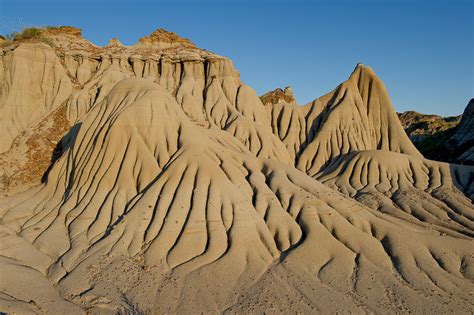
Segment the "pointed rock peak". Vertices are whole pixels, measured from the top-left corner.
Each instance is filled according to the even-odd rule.
[[[463,115],[467,113],[474,113],[474,98],[471,98],[468,104],[467,105]]]
[[[349,78],[346,82],[357,88],[360,94],[364,101],[368,101],[372,95],[373,96],[378,95],[378,97],[383,98],[385,103],[388,105],[391,105],[388,94],[384,84],[380,78],[376,74],[372,68],[364,64],[358,63]]]
[[[288,86],[283,89],[279,88],[278,88],[272,91],[268,92],[261,96],[260,97],[261,100],[264,105],[276,104],[280,102],[285,102],[291,104],[296,104],[296,101],[293,94],[292,90],[290,86]]]
[[[180,37],[179,35],[173,32],[170,32],[162,28],[159,28],[148,36],[145,36],[139,39],[139,43],[144,44],[159,44],[167,46],[172,46],[176,44],[186,46],[190,46],[194,47],[195,45],[189,39]]]
[[[349,79],[355,78],[358,82],[361,76],[362,77],[366,77],[370,79],[377,78],[377,76],[374,71],[371,67],[366,65],[362,63],[357,63],[357,64],[352,73]]]

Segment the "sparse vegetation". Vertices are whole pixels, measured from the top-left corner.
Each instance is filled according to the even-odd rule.
[[[25,40],[37,38],[40,38],[42,34],[42,30],[41,28],[33,27],[28,27],[21,30],[23,31],[17,32],[11,32],[13,33],[7,35],[7,38],[14,41]]]
[[[437,115],[428,115],[419,113],[412,111],[403,112],[398,114],[404,128],[406,132],[417,148],[426,158],[441,161],[452,163],[459,163],[456,159],[461,153],[456,150],[449,150],[446,145],[446,143],[455,132],[457,127],[461,120],[461,116],[442,117]]]
[[[445,144],[448,139],[453,135],[455,131],[454,127],[450,128],[452,129],[443,130],[435,133],[416,143],[415,144],[419,151],[427,158],[435,160],[448,162],[452,163],[456,162],[455,157],[457,156],[445,148]]]
[[[120,292],[124,306],[123,308],[118,310],[116,313],[118,315],[126,314],[129,315],[146,315],[154,313],[149,309],[144,309],[140,307],[138,303],[135,302],[130,298],[123,292]]]
[[[54,47],[54,42],[46,35],[52,35],[61,33],[65,33],[73,35],[81,35],[81,30],[76,28],[65,26],[47,26],[43,27],[26,27],[19,31],[15,31],[11,33],[4,36],[0,35],[0,39],[2,39],[2,46],[6,46],[14,42],[29,41],[37,41],[42,42]]]
[[[144,43],[145,42],[157,42],[176,43],[186,45],[194,46],[194,45],[189,39],[180,37],[179,35],[173,32],[166,31],[165,29],[161,28],[158,29],[148,36],[143,36],[145,37],[140,38],[140,42]]]
[[[77,36],[82,36],[82,32],[81,29],[69,26],[47,26],[43,29],[49,34],[67,34]]]

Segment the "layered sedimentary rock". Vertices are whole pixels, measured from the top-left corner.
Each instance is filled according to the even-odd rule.
[[[73,90],[73,85],[54,50],[45,44],[37,44],[23,43],[16,47],[2,51],[0,69],[0,131],[2,135],[0,143],[0,152],[4,152],[9,149],[15,137],[42,118],[46,116],[63,103],[67,101]]]
[[[2,127],[11,129],[11,136],[7,134],[2,140],[4,144],[4,151],[22,151],[24,156],[28,156],[27,152],[36,151],[29,143],[32,133],[18,134],[28,128],[33,129],[63,104],[66,111],[70,126],[78,124],[81,118],[96,104],[104,99],[117,82],[128,77],[140,77],[158,83],[174,96],[188,117],[200,125],[228,130],[254,153],[262,157],[276,158],[287,163],[291,163],[290,157],[277,137],[273,134],[261,103],[253,90],[240,81],[238,72],[234,69],[231,61],[225,58],[197,48],[187,40],[178,38],[176,34],[158,30],[148,37],[143,38],[134,46],[126,47],[116,42],[106,47],[97,47],[81,37],[77,38],[77,32],[64,34],[60,32],[46,33],[50,42],[54,49],[43,43],[16,43],[4,49],[4,63],[21,51],[34,49],[42,54],[50,54],[60,68],[53,68],[60,72],[65,83],[56,83],[50,78],[48,88],[39,88],[43,93],[39,99],[47,99],[49,90],[58,91],[59,96],[53,98],[46,110],[40,110],[30,115],[25,112],[18,113],[18,103],[37,106],[28,93],[20,93],[18,87],[10,93],[6,88],[1,106],[6,113],[3,118],[7,121]],[[21,188],[28,187],[31,182],[38,184],[46,168],[36,174],[36,178],[25,180],[19,176],[29,163],[23,159],[14,159],[16,164],[12,166],[10,154],[4,152],[0,157],[0,165],[8,165],[0,175],[5,179],[2,184],[3,192],[17,186]],[[5,67],[19,83],[24,79],[36,83],[42,80],[18,71],[14,64],[9,64]],[[44,68],[38,75],[46,79],[50,70]],[[61,142],[62,133],[50,140],[56,143]],[[51,157],[40,153],[44,158],[49,162]],[[7,171],[7,168],[20,170],[16,172]],[[37,60],[28,61],[40,65]],[[63,84],[59,92],[58,88],[59,84]],[[31,98],[23,100],[27,96]]]
[[[469,294],[474,289],[473,210],[472,203],[474,168],[425,160],[405,134],[382,83],[368,66],[358,65],[348,80],[326,95],[300,108],[288,89],[275,92],[263,103],[251,88],[242,83],[230,60],[202,50],[187,40],[161,30],[127,48],[115,40],[105,47],[95,47],[75,34],[49,34],[56,56],[74,89],[60,105],[53,105],[72,126],[58,143],[50,166],[42,176],[44,182],[22,192],[0,199],[1,236],[0,264],[2,268],[0,310],[8,312],[150,312],[163,313],[296,311],[300,312],[356,310],[361,312],[402,311],[449,312],[474,310]],[[16,145],[2,156],[9,164],[32,134],[46,134],[49,124],[25,124],[26,138],[17,138]],[[26,44],[20,42],[10,53]],[[29,44],[43,49],[44,44]]]

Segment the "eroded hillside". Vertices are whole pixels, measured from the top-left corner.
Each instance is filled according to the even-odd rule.
[[[474,291],[474,207],[474,167],[425,160],[406,134],[392,106],[385,87],[370,67],[358,64],[348,79],[329,93],[301,107],[296,104],[289,89],[276,91],[263,103],[252,88],[242,83],[230,60],[204,50],[173,33],[159,30],[127,47],[114,40],[106,47],[96,47],[71,28],[41,31],[41,39],[16,40],[1,48],[1,88],[0,105],[3,132],[1,164],[10,183],[2,188],[7,197],[0,199],[1,251],[0,311],[41,313],[126,312],[141,310],[158,313],[235,312],[334,312],[352,310],[363,312],[471,312],[474,308],[469,292]],[[32,168],[34,160],[42,167]]]

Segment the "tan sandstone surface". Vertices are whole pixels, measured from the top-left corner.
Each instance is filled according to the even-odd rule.
[[[383,84],[370,67],[358,64],[348,79],[326,95],[300,107],[289,89],[277,90],[262,101],[252,88],[242,83],[230,60],[204,50],[175,34],[159,29],[130,47],[112,39],[108,46],[98,47],[84,39],[75,28],[59,29],[42,32],[47,41],[14,41],[0,49],[0,172],[2,196],[0,202],[0,312],[15,313],[205,313],[372,312],[474,313],[474,167],[425,160],[406,135]]]

